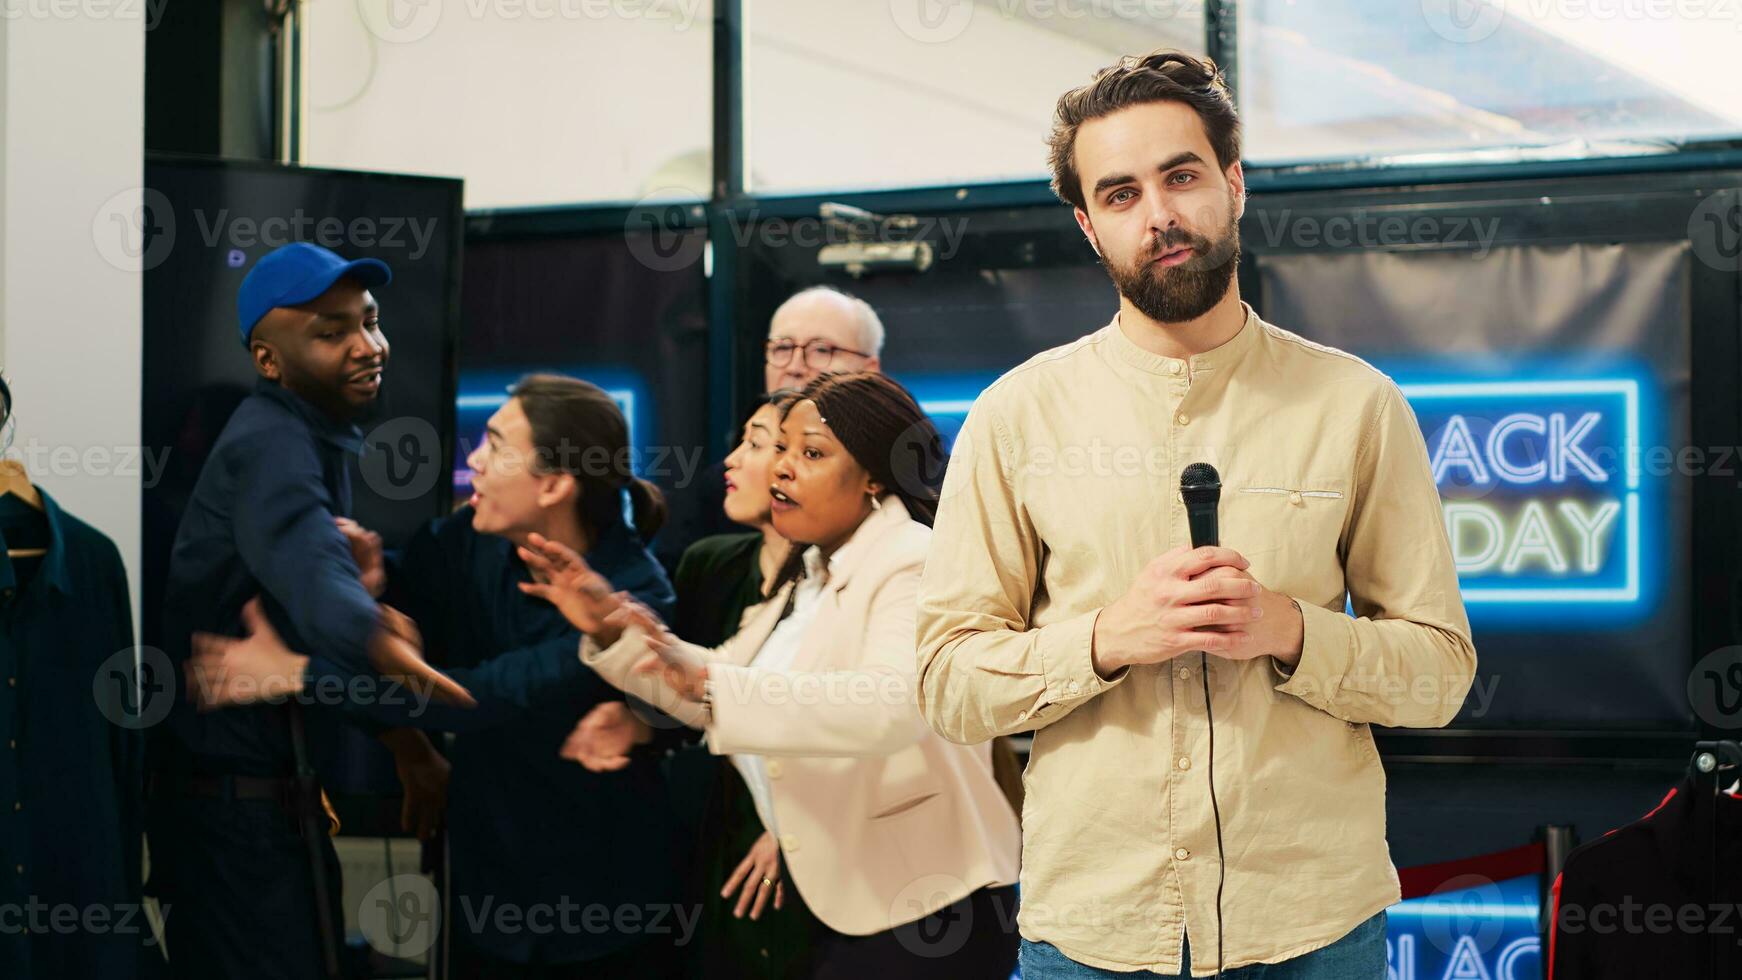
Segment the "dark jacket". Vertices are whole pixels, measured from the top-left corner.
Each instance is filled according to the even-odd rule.
[[[581,718],[598,703],[624,698],[579,662],[579,635],[548,602],[521,594],[517,585],[532,578],[507,539],[474,532],[468,507],[415,535],[390,570],[388,600],[418,621],[427,655],[479,698],[479,708],[436,711],[423,726],[454,718],[448,810],[453,900],[448,924],[484,953],[515,962],[563,963],[594,959],[649,938],[671,939],[681,926],[673,914],[679,895],[670,807],[656,761],[646,755],[621,772],[599,774],[558,756],[559,748]],[[664,617],[670,617],[674,596],[661,567],[628,527],[607,528],[585,557],[594,568]]]

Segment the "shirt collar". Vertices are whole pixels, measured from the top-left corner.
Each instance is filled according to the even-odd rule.
[[[1215,348],[1186,359],[1172,358],[1153,353],[1137,345],[1123,332],[1117,312],[1105,330],[1108,338],[1107,347],[1111,354],[1120,360],[1149,373],[1182,377],[1201,373],[1231,368],[1250,350],[1263,326],[1250,305],[1242,301],[1241,306],[1245,316],[1242,326],[1232,338]]]
[[[284,406],[306,422],[313,433],[319,438],[349,453],[359,453],[363,447],[362,434],[357,425],[336,421],[305,399],[275,382],[262,378],[256,381],[255,392]]]
[[[50,542],[37,573],[49,586],[64,595],[70,595],[72,591],[67,569],[63,514],[61,508],[47,492],[37,486],[37,491],[42,501],[50,534]],[[12,560],[6,555],[4,539],[0,537],[0,589],[11,590],[18,584]]]

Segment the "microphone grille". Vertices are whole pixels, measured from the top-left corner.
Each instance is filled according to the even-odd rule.
[[[1196,462],[1189,465],[1182,471],[1181,484],[1182,489],[1204,488],[1221,486],[1218,472],[1211,464],[1203,462]]]

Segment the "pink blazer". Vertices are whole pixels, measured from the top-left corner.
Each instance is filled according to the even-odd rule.
[[[892,495],[863,522],[828,580],[790,671],[758,670],[753,659],[778,622],[791,585],[747,613],[740,632],[716,649],[690,648],[710,661],[711,713],[677,697],[656,675],[634,673],[632,667],[650,653],[645,633],[633,629],[606,650],[584,641],[581,658],[610,683],[705,731],[715,754],[749,753],[770,757],[767,766],[780,845],[794,885],[816,917],[836,932],[867,936],[923,917],[983,888],[1017,881],[1021,838],[1018,820],[994,780],[989,743],[967,746],[950,743],[931,731],[916,706],[916,597],[931,535]]]

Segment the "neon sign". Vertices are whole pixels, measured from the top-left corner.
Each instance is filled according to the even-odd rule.
[[[1400,384],[1414,409],[1427,442],[1431,470],[1442,495],[1445,520],[1466,603],[1597,604],[1635,603],[1641,598],[1640,388],[1632,378],[1575,380]]]
[[[1465,601],[1484,616],[1535,617],[1534,607],[1562,617],[1570,604],[1632,616],[1645,602],[1650,583],[1642,574],[1641,558],[1656,527],[1654,485],[1641,482],[1641,441],[1653,422],[1648,391],[1623,371],[1610,376],[1493,381],[1445,380],[1444,365],[1400,365],[1394,373],[1417,418],[1426,442]],[[949,440],[991,375],[902,378]]]

